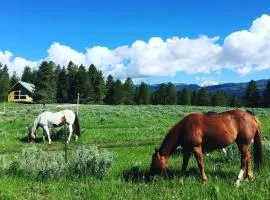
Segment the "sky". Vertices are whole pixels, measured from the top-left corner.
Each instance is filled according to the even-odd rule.
[[[10,0],[1,2],[0,7],[0,63],[8,65],[11,74],[15,71],[19,76],[26,65],[36,68],[43,60],[51,60],[62,66],[66,66],[70,60],[79,65],[82,64],[88,66],[93,63],[98,69],[103,71],[105,77],[110,74],[122,80],[131,76],[136,84],[142,81],[152,84],[164,82],[185,83],[191,84],[208,85],[231,82],[247,82],[252,79],[257,80],[270,78],[270,1],[233,1],[229,0],[223,1],[219,0],[195,1],[165,0],[107,1],[103,0],[81,1],[62,1],[52,0],[40,1],[24,0],[18,1]]]

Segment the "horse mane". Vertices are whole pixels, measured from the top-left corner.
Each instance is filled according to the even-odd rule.
[[[246,109],[245,111],[249,113],[254,116],[255,116],[255,113],[251,111]]]
[[[204,115],[209,116],[215,115],[218,114],[217,112],[213,111],[209,111],[207,112],[203,112]]]
[[[160,148],[159,149],[159,153],[162,155],[169,156],[174,149],[176,148],[178,140],[178,134],[182,131],[178,129],[181,129],[182,119],[181,121],[175,124],[167,133],[164,139],[161,144]]]

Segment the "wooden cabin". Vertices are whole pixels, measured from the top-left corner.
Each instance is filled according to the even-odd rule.
[[[11,87],[8,92],[8,102],[15,102],[32,103],[33,101],[33,95],[35,87],[33,84],[21,81],[19,81]]]

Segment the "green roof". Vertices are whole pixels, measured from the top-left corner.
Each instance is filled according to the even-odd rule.
[[[33,93],[35,89],[35,85],[33,84],[21,81],[18,82],[30,92]]]
[[[8,93],[17,85],[19,84],[23,86],[23,87],[31,93],[33,93],[35,89],[35,85],[33,84],[21,81],[19,81],[11,87],[8,91]]]

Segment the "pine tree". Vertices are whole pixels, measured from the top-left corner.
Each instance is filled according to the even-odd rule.
[[[7,65],[4,65],[4,68],[0,62],[0,101],[6,101],[7,99],[7,94],[9,87],[9,78],[8,69]]]
[[[189,91],[188,91],[186,87],[184,87],[181,92],[179,90],[178,95],[178,104],[183,105],[191,105],[191,95]]]
[[[270,105],[270,80],[268,80],[266,87],[266,88],[263,93],[263,105],[264,107],[268,107],[269,109]]]
[[[128,77],[125,82],[123,86],[124,94],[124,104],[129,105],[135,104],[134,103],[134,94],[135,92],[133,82],[131,78],[129,77]]]
[[[149,104],[150,98],[149,90],[148,85],[143,82],[142,82],[139,88],[138,93],[138,102],[136,103],[141,104]]]
[[[167,93],[167,85],[164,83],[160,84],[160,85],[157,91],[157,103],[163,105],[167,104],[166,103]]]
[[[95,99],[95,101],[94,102],[99,104],[103,104],[103,103],[105,96],[105,84],[103,75],[102,71],[98,71],[97,74],[98,72],[94,87]]]
[[[242,107],[243,106],[243,102],[238,98],[234,96],[230,98],[230,102],[229,106],[232,107]]]
[[[174,85],[170,82],[169,82],[166,89],[166,104],[171,105],[175,105],[177,100],[176,90]]]
[[[112,74],[111,76],[110,74],[107,78],[107,79],[105,87],[105,95],[106,93],[104,101],[106,104],[112,105],[113,104],[114,88],[113,90],[114,82]]]
[[[257,89],[257,85],[255,81],[253,80],[251,80],[248,85],[246,90],[245,97],[244,97],[246,102],[246,106],[251,107],[259,107],[261,103],[261,99],[258,88]]]
[[[16,84],[19,80],[19,78],[14,70],[13,74],[10,79],[10,84],[9,82],[10,87],[11,87]]]
[[[205,87],[201,87],[198,92],[198,94],[197,105],[202,106],[210,106],[211,104],[211,97],[209,93],[207,91]]]
[[[68,101],[68,88],[69,90],[68,76],[67,71],[65,67],[64,67],[60,70],[60,72],[55,74],[57,74],[57,92],[56,96],[57,102],[62,103],[67,103]]]
[[[22,81],[34,84],[36,80],[36,76],[37,72],[36,70],[30,70],[32,69],[28,66],[27,65],[24,69],[21,79]]]
[[[46,61],[43,61],[40,65],[37,74],[38,79],[36,79],[35,86],[35,96],[34,94],[35,101],[45,103],[51,103],[55,102],[56,98],[56,80],[55,69],[55,65],[52,61],[48,62]]]
[[[214,93],[212,97],[212,106],[228,106],[230,104],[228,95],[227,94],[225,91],[218,91]]]
[[[96,65],[91,64],[88,69],[88,75],[90,83],[92,93],[90,94],[90,98],[92,99],[94,103],[96,103],[97,97],[96,90],[97,92],[97,86],[98,72],[95,66]]]
[[[69,87],[68,88],[68,96],[69,102],[74,103],[76,102],[77,98],[77,93],[76,89],[77,91],[76,80],[76,75],[78,72],[78,68],[75,64],[74,65],[72,61],[70,61],[67,67],[68,83]]]
[[[122,104],[124,103],[123,88],[121,81],[118,79],[117,79],[113,86],[113,104],[116,105]]]
[[[91,98],[90,95],[92,91],[91,90],[89,77],[87,72],[84,66],[82,65],[81,64],[75,76],[75,86],[76,90],[75,91],[80,94],[80,102],[83,103],[89,103],[91,102]]]
[[[191,105],[198,105],[198,93],[194,90],[191,97]]]

